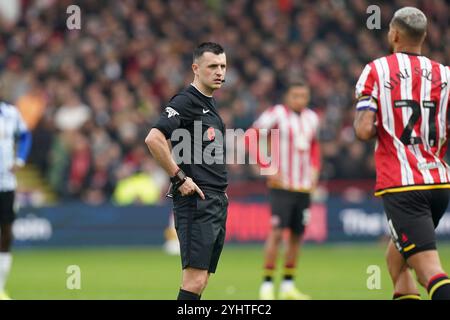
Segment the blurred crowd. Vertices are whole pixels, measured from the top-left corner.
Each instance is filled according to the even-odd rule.
[[[406,5],[421,7],[429,19],[428,35],[423,54],[445,64],[450,64],[450,30],[448,21],[450,6],[445,0],[398,0],[381,3],[381,30],[369,30],[366,25],[369,14],[365,12],[371,2],[364,0],[229,0],[106,0],[64,1],[48,0],[20,1],[20,12],[16,19],[0,17],[0,63],[1,99],[18,105],[33,134],[34,141],[30,161],[36,165],[62,199],[79,199],[91,203],[101,203],[111,199],[119,203],[156,201],[167,186],[167,178],[151,157],[144,143],[144,138],[162,110],[162,106],[179,90],[192,81],[192,51],[199,42],[210,41],[221,43],[226,50],[228,67],[225,86],[215,94],[227,128],[248,128],[262,111],[281,100],[287,81],[294,77],[303,77],[311,87],[312,97],[310,106],[319,113],[321,120],[320,138],[323,157],[322,179],[370,179],[374,177],[373,146],[356,141],[352,127],[354,108],[354,85],[366,63],[389,52],[386,40],[389,20],[396,9]],[[75,3],[81,8],[81,30],[68,30],[66,8]],[[257,178],[247,166],[235,165],[229,168],[231,181]]]

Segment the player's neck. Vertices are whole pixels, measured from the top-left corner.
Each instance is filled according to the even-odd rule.
[[[397,47],[396,47],[394,51],[396,53],[409,53],[419,55],[421,55],[421,48],[422,47],[418,46],[402,45]]]
[[[292,111],[298,114],[302,113],[305,108],[306,110],[306,107],[302,107],[294,108],[291,106],[290,106],[286,103],[285,102],[285,106]]]
[[[194,81],[190,84],[195,88],[199,91],[199,92],[208,97],[212,97],[214,89],[208,88],[204,86],[200,83],[194,79]]]

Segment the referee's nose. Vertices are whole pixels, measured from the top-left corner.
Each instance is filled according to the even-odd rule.
[[[219,65],[216,72],[216,76],[221,77],[224,75],[225,71],[225,67],[223,67]]]

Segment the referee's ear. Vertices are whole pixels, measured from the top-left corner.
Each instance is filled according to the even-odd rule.
[[[198,77],[198,72],[199,66],[195,61],[192,65],[192,69],[195,76],[196,74]]]

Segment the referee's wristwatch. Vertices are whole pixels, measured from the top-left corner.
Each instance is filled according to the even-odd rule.
[[[170,178],[170,182],[171,180],[173,190],[178,190],[179,187],[186,181],[187,177],[187,175],[180,169],[178,169],[174,176]]]

